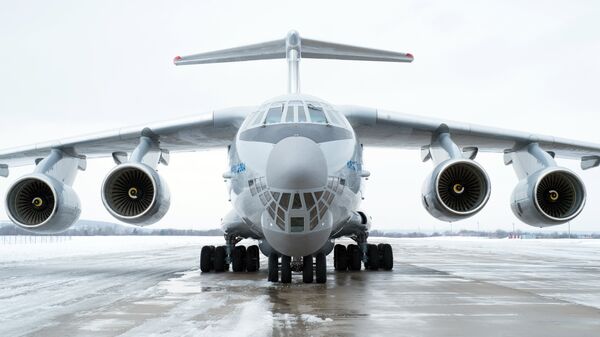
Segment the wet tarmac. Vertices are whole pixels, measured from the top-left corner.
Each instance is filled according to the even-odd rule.
[[[491,240],[458,240],[376,239],[372,242],[391,242],[394,248],[395,262],[393,271],[334,272],[330,255],[327,284],[302,284],[300,275],[294,275],[292,284],[272,284],[266,281],[266,258],[262,257],[261,270],[256,273],[200,273],[196,266],[199,247],[189,244],[155,250],[34,260],[0,264],[0,336],[384,336],[600,336],[600,243],[569,240],[564,242]],[[221,238],[210,238],[214,243],[219,245]]]

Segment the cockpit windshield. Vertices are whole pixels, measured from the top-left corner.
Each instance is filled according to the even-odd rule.
[[[288,101],[278,101],[269,103],[262,106],[247,119],[247,127],[251,127],[274,124],[287,123],[307,123],[332,125],[345,127],[345,119],[335,110],[331,106],[321,102],[308,100],[293,99]]]

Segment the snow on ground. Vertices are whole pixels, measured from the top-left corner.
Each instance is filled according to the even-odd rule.
[[[589,331],[600,327],[597,317],[600,312],[600,240],[520,240],[449,237],[418,239],[369,238],[372,243],[387,242],[392,244],[396,258],[393,272],[335,273],[332,267],[332,255],[328,257],[328,281],[326,285],[301,283],[299,275],[294,275],[294,283],[287,285],[266,282],[266,258],[261,258],[261,271],[257,273],[199,273],[197,265],[201,245],[222,245],[223,237],[172,237],[125,236],[121,237],[76,237],[60,242],[31,243],[27,240],[0,245],[0,331],[0,336],[162,336],[260,336],[363,335],[401,331],[407,336],[442,335],[451,330],[463,336],[485,336],[489,326],[501,326],[506,335],[563,336],[566,330],[573,336],[586,336]],[[347,245],[351,240],[339,240]],[[256,244],[252,240],[241,244]]]

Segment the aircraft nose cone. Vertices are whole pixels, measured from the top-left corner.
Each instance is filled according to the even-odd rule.
[[[288,137],[277,143],[272,150],[267,161],[266,173],[267,185],[271,188],[289,190],[299,190],[321,188],[325,186],[327,182],[327,161],[320,147],[311,139],[303,137]]]

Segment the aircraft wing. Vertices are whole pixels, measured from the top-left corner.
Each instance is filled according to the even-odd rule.
[[[366,146],[403,148],[410,149],[424,149],[431,144],[433,135],[442,129],[447,130],[456,144],[465,151],[473,151],[507,153],[518,147],[531,143],[538,143],[541,148],[554,156],[581,160],[581,168],[588,169],[600,165],[600,144],[564,139],[547,135],[542,135],[459,122],[425,117],[356,106],[338,106],[339,110],[346,116],[352,125],[360,142]]]
[[[256,107],[239,107],[210,112],[190,117],[118,129],[76,137],[62,139],[15,148],[0,150],[0,175],[8,175],[8,166],[20,166],[34,164],[36,160],[47,156],[52,149],[57,148],[62,149],[74,154],[88,158],[109,157],[118,152],[131,153],[139,143],[140,136],[147,136],[159,140],[160,149],[171,152],[200,150],[228,146],[234,139],[235,135],[248,113],[256,109]]]

